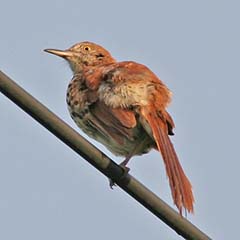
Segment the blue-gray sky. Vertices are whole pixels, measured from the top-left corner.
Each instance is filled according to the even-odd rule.
[[[196,201],[194,215],[188,218],[201,229],[215,239],[235,239],[238,234],[239,222],[238,216],[240,199],[239,186],[239,140],[240,126],[239,68],[240,60],[239,3],[235,1],[103,1],[83,1],[79,0],[37,1],[25,0],[21,1],[6,1],[1,4],[0,27],[1,31],[0,44],[1,57],[0,62],[1,69],[73,127],[77,129],[68,114],[65,99],[66,88],[71,76],[71,72],[67,64],[61,59],[43,52],[43,48],[56,48],[65,49],[77,42],[87,40],[103,45],[119,60],[133,60],[147,65],[164,81],[173,92],[173,101],[169,109],[176,123],[175,135],[173,141],[183,166],[193,185]],[[1,146],[0,151],[0,239],[10,240],[17,239],[31,240],[54,239],[113,239],[118,240],[123,239],[182,239],[176,233],[118,188],[111,192],[106,178],[2,95],[0,95]],[[159,153],[153,151],[149,154],[141,157],[135,157],[130,163],[131,173],[173,207],[163,163]],[[94,142],[99,148],[119,162],[121,159],[113,156],[102,146]]]

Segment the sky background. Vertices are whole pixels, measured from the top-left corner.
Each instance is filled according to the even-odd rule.
[[[80,0],[36,1],[25,0],[19,1],[8,0],[1,3],[0,27],[1,31],[0,44],[0,65],[2,70],[74,128],[78,129],[68,114],[65,97],[67,85],[73,75],[64,60],[43,52],[44,48],[54,48],[65,49],[78,42],[88,40],[103,45],[118,60],[132,60],[145,64],[159,76],[173,92],[173,101],[169,109],[176,123],[175,136],[172,138],[182,164],[193,185],[196,202],[194,215],[189,216],[189,220],[214,239],[236,239],[239,234],[240,168],[239,150],[240,116],[239,75],[240,56],[239,5],[238,1],[126,1],[84,1]],[[8,240],[77,239],[154,239],[183,239],[170,228],[154,216],[119,188],[109,189],[107,179],[74,152],[62,143],[4,96],[0,94],[0,145],[0,239]],[[158,152],[153,151],[147,155],[135,158],[130,162],[131,174],[173,207],[168,183],[162,160]],[[121,158],[116,158],[101,145],[92,141],[100,149],[120,163]]]

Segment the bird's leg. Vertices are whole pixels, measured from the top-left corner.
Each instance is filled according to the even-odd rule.
[[[132,150],[126,157],[119,165],[121,166],[124,171],[122,178],[123,177],[130,171],[130,168],[126,166],[132,157],[133,156],[138,153],[142,151],[139,150],[143,149],[146,144],[149,144],[150,140],[149,142],[149,137],[147,136],[145,137],[143,138],[145,139],[139,139],[142,141],[137,141],[136,145],[135,146]],[[109,185],[112,190],[114,185],[115,187],[116,185],[112,179],[109,179]]]
[[[141,149],[144,149],[146,144],[149,144],[150,142],[150,140],[148,136],[146,136],[142,139],[139,140],[141,141],[136,142],[136,144],[134,148],[132,150],[120,164],[122,166],[128,169],[128,171],[131,170],[127,167],[126,166],[132,157],[133,156],[136,154],[141,153]]]
[[[124,160],[125,161],[122,161],[119,165],[123,167],[128,169],[129,170],[131,169],[126,166],[134,154],[134,151],[131,151],[126,157]],[[136,147],[136,145],[134,148],[135,151]]]

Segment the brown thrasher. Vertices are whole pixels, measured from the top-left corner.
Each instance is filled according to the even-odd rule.
[[[67,60],[74,74],[67,91],[67,100],[68,108],[72,118],[76,123],[86,134],[105,145],[113,154],[127,157],[121,164],[125,166],[133,155],[140,155],[148,152],[153,148],[161,152],[169,180],[173,200],[181,214],[183,208],[189,212],[193,212],[193,207],[194,199],[190,182],[184,173],[172,144],[168,135],[173,135],[174,122],[166,109],[171,99],[171,92],[157,76],[149,69],[144,65],[131,61],[117,62],[106,49],[94,43],[88,42],[81,42],[66,50],[46,49],[45,51],[56,55],[62,57]]]

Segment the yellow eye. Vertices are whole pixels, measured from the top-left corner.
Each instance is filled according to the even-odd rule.
[[[84,49],[86,51],[87,51],[91,50],[89,46],[85,46]]]

